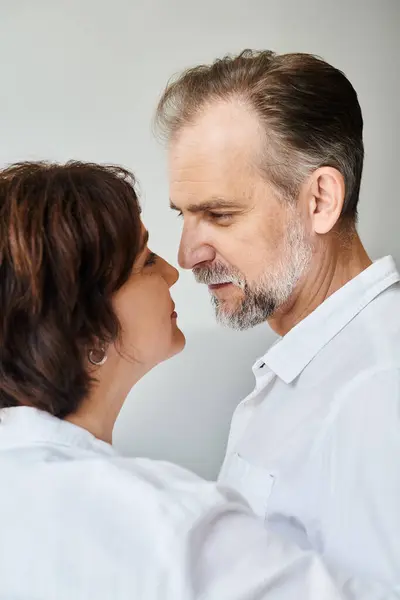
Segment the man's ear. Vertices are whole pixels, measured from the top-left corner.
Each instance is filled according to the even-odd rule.
[[[340,218],[343,206],[345,193],[345,185],[343,176],[338,170],[332,167],[320,167],[312,173],[308,181],[305,201],[308,207],[312,230],[317,234],[325,234],[332,230]]]

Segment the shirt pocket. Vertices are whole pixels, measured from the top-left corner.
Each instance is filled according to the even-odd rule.
[[[256,515],[265,520],[268,504],[275,482],[275,475],[266,468],[253,465],[237,453],[233,453],[224,468],[220,480],[240,493],[245,498]]]

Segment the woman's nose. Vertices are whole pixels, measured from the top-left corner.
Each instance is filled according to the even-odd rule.
[[[163,259],[163,276],[169,287],[171,287],[177,282],[179,278],[179,274],[178,270],[169,263]]]

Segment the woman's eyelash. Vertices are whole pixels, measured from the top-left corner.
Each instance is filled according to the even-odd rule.
[[[155,264],[157,259],[157,255],[155,253],[151,252],[148,256],[145,263],[145,266],[151,266]]]

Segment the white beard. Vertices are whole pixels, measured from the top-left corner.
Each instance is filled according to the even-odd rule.
[[[226,302],[218,300],[213,294],[212,301],[215,309],[217,321],[224,325],[237,330],[244,330],[255,326],[266,321],[284,304],[289,300],[297,284],[309,266],[313,254],[312,246],[297,212],[293,209],[288,209],[292,212],[289,216],[286,228],[287,233],[283,241],[278,263],[275,262],[273,271],[264,273],[256,283],[250,285],[240,273],[222,266],[213,270],[209,267],[207,273],[204,269],[195,271],[196,279],[203,283],[212,284],[223,283],[229,281],[244,290],[245,297],[238,308],[229,310]]]

